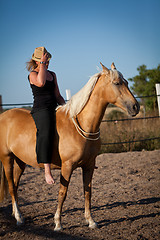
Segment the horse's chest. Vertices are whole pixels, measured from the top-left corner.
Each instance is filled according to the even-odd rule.
[[[83,164],[87,162],[92,159],[96,159],[95,158],[98,154],[99,150],[99,146],[98,146],[94,144],[88,144],[88,145],[86,144],[83,149],[83,152],[82,150],[80,156],[79,154],[78,164]]]

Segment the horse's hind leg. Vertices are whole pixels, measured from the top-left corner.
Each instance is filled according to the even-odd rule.
[[[94,170],[94,166],[91,168],[84,168],[84,167],[82,168],[83,172],[83,185],[84,189],[85,203],[85,217],[86,221],[89,225],[90,228],[95,228],[97,225],[94,221],[91,215],[91,183]]]
[[[16,190],[13,178],[13,172],[14,156],[11,154],[9,154],[9,155],[2,158],[1,160],[3,164],[6,177],[8,182],[9,192],[12,198],[12,206],[14,214],[15,217],[17,221],[17,225],[22,224],[23,222],[23,218],[18,208],[18,205],[16,199],[17,193],[16,195]]]

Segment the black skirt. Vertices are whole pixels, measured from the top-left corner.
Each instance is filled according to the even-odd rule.
[[[37,130],[36,137],[36,146],[37,162],[40,163],[51,163],[52,157],[53,145],[53,141],[55,136],[56,128],[56,117],[55,110],[53,109],[42,109],[32,113],[31,114],[35,122]]]

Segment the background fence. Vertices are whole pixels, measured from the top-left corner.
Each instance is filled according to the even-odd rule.
[[[103,120],[102,119],[101,129],[102,147],[101,152],[116,152],[129,151],[146,149],[147,150],[160,149],[160,116],[158,116],[158,110],[150,113],[148,117],[145,110],[145,106],[141,107],[140,117],[130,118],[127,117],[118,110],[118,108],[114,108],[110,107],[110,114],[106,113]],[[19,107],[31,108],[33,103],[20,103],[18,104],[0,104],[0,107],[6,108]],[[149,96],[140,96],[136,99],[152,98],[160,95],[151,95]]]
[[[141,105],[141,110],[137,117],[131,118],[126,117],[125,115],[120,112],[118,115],[116,110],[110,111],[110,113],[106,114],[103,120],[101,125],[101,129],[102,147],[101,152],[113,152],[132,151],[149,150],[160,149],[160,117],[158,114],[158,107],[156,110],[147,112],[145,109],[145,105]],[[149,96],[142,96],[136,97],[140,100],[146,98],[155,98],[156,103],[158,95],[151,95]]]
[[[103,120],[101,126],[101,131],[102,145],[101,152],[113,152],[132,151],[149,150],[160,149],[160,117],[158,116],[154,116],[150,117],[141,117],[130,119],[121,119],[107,120]]]

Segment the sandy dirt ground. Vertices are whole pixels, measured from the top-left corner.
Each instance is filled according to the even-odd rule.
[[[16,221],[11,215],[11,197],[0,204],[0,239],[5,240],[14,239],[33,240],[43,240],[47,239],[64,240],[84,240],[89,239],[100,240],[104,239],[142,240],[160,239],[160,150],[156,150],[149,152],[145,151],[139,152],[133,152],[113,154],[103,154],[98,156],[96,164],[98,168],[94,171],[92,198],[92,215],[94,219],[98,224],[98,228],[94,229],[89,229],[84,218],[84,202],[81,169],[77,169],[73,173],[70,184],[67,198],[64,204],[62,216],[63,231],[59,232],[54,232],[54,214],[56,210],[59,185],[60,170],[53,170],[56,182],[55,186],[50,186],[45,183],[43,170],[35,169],[31,167],[27,166],[26,170],[21,179],[19,190],[19,206],[25,219],[25,225],[21,226],[16,226]]]

